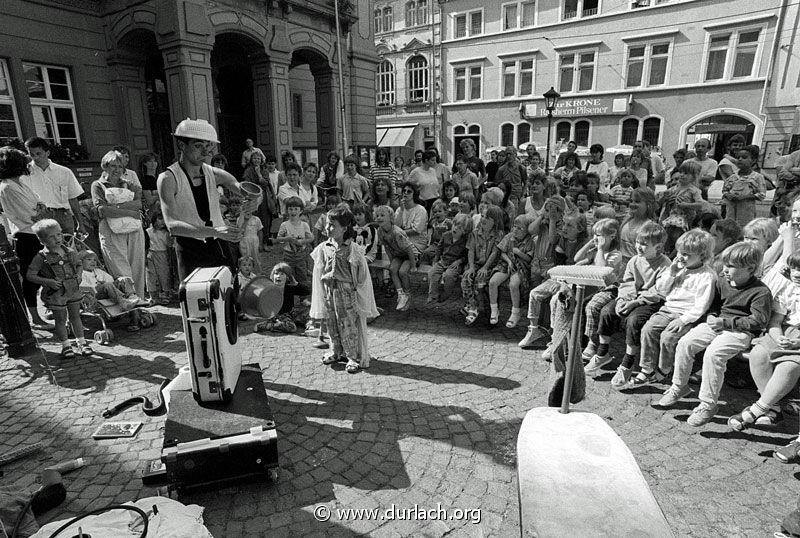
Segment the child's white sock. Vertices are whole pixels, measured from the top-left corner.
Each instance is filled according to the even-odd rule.
[[[497,304],[490,304],[490,313],[492,317],[497,317],[499,314],[499,309]]]
[[[84,336],[83,338],[82,336],[78,338],[77,339],[77,343],[80,345],[86,345],[86,341]]]
[[[521,309],[518,307],[512,307],[511,311],[512,315],[519,315]]]

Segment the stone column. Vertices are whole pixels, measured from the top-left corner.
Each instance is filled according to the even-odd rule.
[[[131,150],[131,168],[135,168],[139,156],[152,150],[152,140],[146,96],[146,85],[144,68],[145,58],[131,54],[126,54],[122,51],[116,51],[107,59],[110,67],[111,81],[117,115],[117,127],[119,134],[119,141],[129,146]]]
[[[213,96],[213,80],[211,68],[211,52],[214,40],[213,30],[206,11],[206,3],[202,0],[177,0],[157,3],[157,41],[163,56],[170,110],[173,126],[187,117],[205,119],[216,127],[216,109]]]
[[[251,62],[256,110],[256,125],[258,142],[267,153],[272,153],[279,159],[282,151],[288,151],[292,150],[291,106],[289,98],[289,73],[290,57],[276,54],[268,56],[264,53],[253,56]]]

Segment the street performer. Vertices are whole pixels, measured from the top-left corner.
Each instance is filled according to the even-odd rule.
[[[179,160],[167,168],[157,179],[157,187],[165,223],[175,239],[179,278],[183,279],[195,269],[201,267],[229,266],[235,274],[235,259],[230,243],[239,243],[244,231],[233,225],[228,225],[223,219],[220,207],[217,186],[222,186],[246,199],[241,208],[242,213],[251,213],[256,210],[257,200],[248,200],[235,178],[230,173],[205,163],[213,155],[218,142],[215,128],[204,120],[187,118],[179,123],[174,133],[179,153]]]

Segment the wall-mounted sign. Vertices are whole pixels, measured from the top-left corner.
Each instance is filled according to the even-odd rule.
[[[558,101],[553,112],[553,117],[578,117],[608,115],[625,115],[629,113],[630,96],[622,97],[587,97],[563,98]],[[523,114],[525,118],[547,117],[547,110],[543,102],[525,104],[523,108]]]

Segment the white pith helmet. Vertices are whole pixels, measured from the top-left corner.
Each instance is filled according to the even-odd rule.
[[[194,120],[187,118],[179,123],[176,128],[173,136],[178,137],[182,137],[219,143],[216,130],[208,121],[201,119]]]

